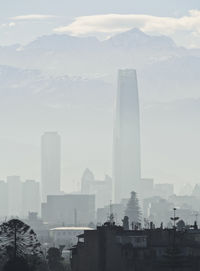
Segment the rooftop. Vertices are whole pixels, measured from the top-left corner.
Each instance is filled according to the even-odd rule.
[[[50,231],[82,231],[89,230],[93,230],[93,228],[87,227],[58,227],[50,229]]]

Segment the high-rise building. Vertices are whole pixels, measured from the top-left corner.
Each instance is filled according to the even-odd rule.
[[[94,174],[88,169],[86,169],[83,174],[82,178],[81,179],[81,193],[84,194],[91,194],[95,195],[96,202],[95,203],[96,208],[101,208],[109,204],[112,199],[112,178],[106,174],[104,180],[96,180]]]
[[[95,180],[94,174],[87,168],[84,172],[82,177],[81,180],[81,193],[87,194],[91,194],[92,190],[91,192],[91,184],[93,184]]]
[[[28,217],[29,213],[39,213],[40,211],[40,194],[39,183],[34,180],[27,180],[26,182],[22,183],[22,217]]]
[[[150,178],[141,178],[139,188],[139,192],[138,190],[140,198],[140,199],[149,198],[153,196],[154,194],[154,179]]]
[[[67,194],[63,195],[53,195],[47,196],[47,202],[42,204],[42,217],[43,221],[50,223],[48,224],[53,224],[69,226],[86,226],[90,223],[95,221],[95,195],[73,194]]]
[[[135,70],[124,69],[126,70],[119,70],[118,79],[118,84],[116,106],[116,111],[114,133],[114,146],[113,169],[113,175],[115,187],[115,202],[120,202],[121,199],[129,197],[131,191],[135,190],[138,191],[138,187],[140,178],[140,132],[139,109],[139,100],[138,95],[137,76]]]
[[[61,156],[61,142],[60,135],[56,132],[47,132],[42,136],[41,149],[41,170],[42,192],[42,200],[46,202],[46,196],[49,195],[58,195],[60,192],[60,178]]]
[[[22,197],[22,186],[21,181],[19,176],[8,176],[7,178],[8,196],[8,215],[11,216],[19,216],[21,215]]]
[[[8,216],[8,187],[6,182],[2,180],[0,182],[0,219],[6,219],[4,218]]]

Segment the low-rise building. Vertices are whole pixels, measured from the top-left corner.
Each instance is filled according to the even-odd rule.
[[[161,228],[155,229],[133,230],[125,230],[120,226],[116,226],[110,223],[105,223],[104,226],[99,227],[95,230],[91,231],[85,231],[84,234],[80,235],[77,245],[72,248],[72,271],[148,271],[169,271],[173,270],[196,271],[200,270],[200,230],[196,229],[179,231],[175,229],[165,229]]]
[[[79,235],[84,233],[84,231],[94,230],[92,228],[86,227],[55,227],[57,228],[50,229],[50,237],[53,243],[52,245],[57,246],[55,247],[64,246],[67,248],[70,248],[77,243]]]

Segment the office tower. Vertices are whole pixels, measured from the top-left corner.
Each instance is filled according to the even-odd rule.
[[[91,185],[94,183],[95,179],[94,174],[87,168],[84,172],[82,177],[81,180],[81,193],[86,194],[90,194],[91,192]]]
[[[39,183],[34,180],[27,180],[26,182],[22,183],[22,217],[27,218],[30,212],[31,213],[39,213],[40,211],[40,194]]]
[[[22,200],[21,202],[22,196],[22,188],[20,178],[19,176],[9,176],[7,177],[8,195],[8,215],[11,216],[20,216],[21,212]]]
[[[113,175],[115,186],[115,202],[120,202],[121,199],[125,198],[129,198],[130,192],[134,190],[138,191],[138,187],[140,178],[140,134],[139,111],[139,106],[138,91],[136,71],[134,70],[119,70],[118,79],[118,85],[116,103],[116,111],[114,133],[114,146],[113,169]]]
[[[110,176],[106,175],[105,176],[104,180],[96,180],[94,174],[88,169],[86,169],[83,174],[83,175],[81,179],[81,192],[82,194],[86,194],[95,195],[96,202],[95,203],[96,208],[101,208],[109,204],[112,199],[112,180]]]
[[[142,178],[140,181],[139,194],[141,199],[152,197],[154,194],[154,179],[148,178]]]
[[[49,195],[58,195],[60,192],[60,180],[61,148],[61,142],[60,135],[56,132],[47,132],[42,136],[41,149],[41,169],[42,191],[42,200],[46,202],[46,196]]]
[[[6,219],[4,218],[8,216],[8,190],[7,183],[4,181],[0,181],[0,219]]]
[[[96,201],[96,208],[101,208],[107,205],[109,205],[112,200],[112,179],[110,176],[106,175],[105,174],[104,180],[96,180],[94,184],[93,189],[95,195]]]
[[[66,195],[47,196],[47,202],[42,204],[42,217],[43,221],[47,222],[50,224],[58,224],[68,226],[72,225],[81,226],[86,226],[90,223],[95,221],[95,195],[71,194],[64,194]]]

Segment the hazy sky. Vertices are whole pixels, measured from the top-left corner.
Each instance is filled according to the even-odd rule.
[[[37,13],[52,14],[66,16],[76,16],[97,14],[110,13],[148,13],[153,15],[166,16],[172,16],[183,15],[190,9],[199,9],[200,5],[199,0],[170,0],[166,1],[160,0],[126,0],[122,1],[118,0],[110,0],[108,1],[104,0],[100,1],[94,0],[83,0],[85,1],[75,0],[71,1],[67,0],[19,0],[15,1],[11,0],[1,0],[0,2],[2,7],[0,13],[1,17],[6,17],[19,15],[26,14]]]
[[[18,43],[26,43],[42,35],[56,33],[66,33],[74,35],[95,35],[100,38],[105,38],[116,33],[135,27],[139,28],[145,32],[158,35],[163,34],[170,36],[174,39],[177,44],[190,47],[200,47],[200,12],[197,11],[200,9],[200,2],[197,0],[170,0],[166,1],[156,0],[145,0],[135,1],[131,0],[123,1],[106,0],[98,1],[87,0],[83,1],[77,0],[72,1],[62,0],[55,1],[53,0],[19,0],[15,1],[11,0],[1,0],[0,19],[0,44],[3,45]]]
[[[97,38],[104,39],[118,33],[126,31],[132,28],[138,28],[144,32],[153,35],[165,35],[170,37],[180,46],[200,48],[200,0],[136,0],[72,0],[0,0],[0,45],[25,44],[35,39],[40,36],[54,34],[67,34],[77,36],[96,36]],[[97,134],[100,134],[103,139],[112,143],[112,130],[109,126],[105,128],[105,122],[92,130],[95,134],[90,134],[94,141],[92,143],[86,132],[83,137],[88,144],[83,145],[79,137],[79,130],[74,128],[69,132],[65,121],[59,119],[60,123],[55,122],[57,126],[51,127],[51,118],[48,118],[50,130],[56,130],[61,134],[63,142],[67,142],[64,151],[67,155],[63,156],[63,160],[66,165],[64,169],[63,180],[65,180],[73,175],[76,182],[85,167],[94,165],[94,174],[101,172],[101,178],[104,173],[111,173],[111,160],[112,144],[108,144],[110,149],[103,153],[104,149],[97,151],[94,147],[99,144]],[[40,151],[39,147],[41,134],[45,131],[46,127],[42,126],[39,131],[35,129],[35,142],[30,142],[29,131],[26,125],[20,130],[18,126],[17,118],[11,114],[9,123],[10,129],[2,129],[0,148],[2,155],[2,159],[7,164],[6,173],[7,175],[15,173],[24,175],[29,173],[29,178],[39,178],[39,156]],[[148,146],[144,147],[149,158],[143,161],[147,173],[145,177],[154,177],[158,179],[162,176],[172,177],[168,172],[174,168],[174,172],[181,172],[180,177],[172,176],[181,180],[182,176],[189,179],[191,172],[194,173],[195,179],[200,174],[188,166],[188,175],[184,173],[182,168],[187,169],[181,162],[178,155],[182,147],[187,141],[180,145],[180,150],[173,150],[177,155],[180,166],[173,163],[172,154],[166,155],[167,149],[163,150],[163,142],[161,142],[158,156],[157,168],[152,168],[151,161],[154,149],[149,147],[150,140],[147,137]],[[199,155],[200,151],[196,150],[196,143],[200,138],[196,132],[193,149],[188,143],[187,147],[191,152],[191,164],[198,163],[199,159],[194,154]],[[72,145],[69,134],[71,133],[77,148],[87,157],[79,158],[76,152],[71,154],[69,151],[69,145]],[[175,114],[183,116],[183,127],[180,134],[176,137],[179,143],[179,136],[183,134],[186,141],[185,130],[185,116],[177,110]],[[81,118],[81,113],[76,115],[77,119],[72,126],[76,124],[78,128],[87,130],[86,126],[80,128]],[[16,170],[19,168],[25,168],[26,172],[11,171],[9,162],[16,166]],[[160,128],[161,140],[169,130],[167,126],[166,130]],[[199,70],[199,63],[196,58],[191,63],[197,63],[193,70]],[[106,156],[110,160],[103,163],[98,157]],[[108,117],[112,124],[113,118],[112,113],[109,110]],[[72,116],[72,111],[67,112],[70,123]],[[192,97],[191,91],[188,87],[187,97]],[[185,160],[185,165],[187,165],[188,156],[182,155]],[[2,61],[1,65],[14,65],[9,63]],[[156,138],[157,134],[155,128],[155,134],[152,133],[152,138]],[[182,84],[179,76],[176,84]],[[4,136],[7,132],[11,134],[10,138]],[[160,172],[163,166],[167,173]],[[31,160],[26,159],[26,164],[24,164],[24,157],[28,157]],[[18,152],[23,144],[24,151]],[[31,62],[29,54],[26,62]],[[24,65],[20,58],[20,68]],[[96,124],[96,116],[91,122]],[[143,132],[144,136],[149,137],[148,133]],[[198,86],[199,81],[192,80]],[[5,116],[1,113],[3,123]],[[24,104],[21,115],[24,115]],[[199,170],[199,166],[195,164],[195,168]],[[194,116],[200,110],[196,109]],[[179,98],[183,98],[182,91],[181,93]],[[114,73],[119,67],[116,65]],[[30,165],[37,165],[31,169]],[[12,71],[10,71],[10,75],[12,80]],[[153,171],[159,175],[151,174]],[[186,63],[186,68],[191,69]],[[191,112],[191,106],[187,111]],[[194,131],[190,129],[192,136]],[[91,145],[89,150],[87,149],[89,144]],[[71,167],[71,175],[68,168]],[[77,173],[77,167],[81,169]],[[90,122],[89,116],[86,121]],[[89,128],[94,126],[88,124]],[[174,135],[172,135],[172,142],[174,139]],[[12,81],[9,77],[7,81]],[[163,89],[157,87],[159,91]],[[141,87],[139,91],[144,91]],[[187,112],[184,107],[183,112]],[[24,138],[20,135],[24,133]],[[38,171],[35,173],[36,167]],[[60,61],[61,57],[56,62]],[[88,128],[88,133],[91,132]],[[174,76],[177,77],[176,72]],[[163,157],[161,161],[160,156]]]

